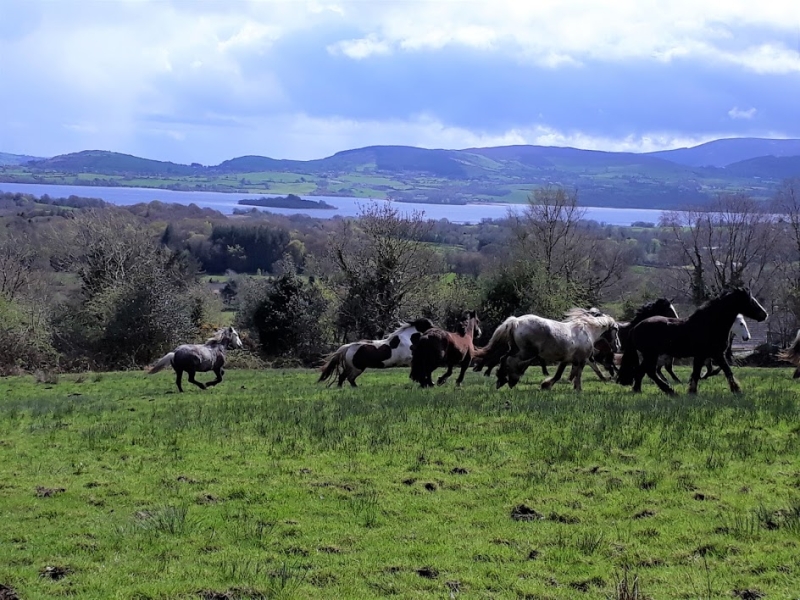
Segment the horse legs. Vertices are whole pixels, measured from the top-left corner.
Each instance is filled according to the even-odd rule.
[[[721,354],[713,359],[717,362],[724,373],[728,381],[730,389],[732,393],[741,393],[741,388],[735,378],[724,354]]]
[[[439,386],[443,385],[452,374],[453,370],[453,366],[448,364],[446,372],[439,377],[436,382],[438,386]]]
[[[551,389],[554,384],[560,380],[562,376],[565,369],[569,363],[565,362],[561,362],[558,366],[555,374],[551,378],[544,380],[541,384],[541,389],[546,390]]]
[[[674,373],[673,369],[674,363],[674,357],[669,357],[665,363],[664,367],[669,374],[676,383],[682,383],[679,377]]]
[[[642,364],[639,369],[643,368],[646,373],[656,384],[661,390],[669,395],[675,395],[675,391],[663,377],[658,374],[657,367],[658,355],[648,355],[643,357]]]
[[[468,368],[471,361],[471,358],[466,358],[461,365],[461,370],[458,377],[456,381],[456,387],[460,387],[463,380],[465,376],[466,371]]]
[[[340,375],[338,382],[337,387],[342,387],[345,380],[349,382],[350,386],[354,388],[358,386],[357,385],[355,379],[363,373],[363,370],[349,369],[345,368]]]
[[[183,392],[182,383],[182,376],[183,372],[180,368],[175,370],[176,374],[176,384],[178,388],[181,393]]]
[[[573,380],[573,386],[575,391],[582,391],[582,372],[586,363],[578,363],[573,366],[573,371],[570,376]],[[594,369],[597,375],[601,377],[601,381],[606,381],[593,361],[591,361],[590,364]]]
[[[596,362],[593,358],[589,358],[588,363],[599,379],[604,382],[608,381],[606,377],[602,373]],[[575,371],[570,375],[570,379],[579,378],[581,372],[582,372],[583,367],[582,365],[580,371]]]
[[[689,394],[697,394],[697,388],[703,366],[705,365],[705,357],[694,357],[693,364],[693,369],[690,377],[688,391]]]
[[[206,386],[202,383],[195,380],[195,371],[191,370],[187,370],[188,376],[188,381],[193,384],[197,386],[201,389],[206,389]]]
[[[212,387],[216,385],[222,381],[224,373],[224,371],[221,367],[214,370],[216,377],[215,379],[205,384],[207,388],[208,387]]]

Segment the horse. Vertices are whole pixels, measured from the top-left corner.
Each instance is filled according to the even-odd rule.
[[[732,342],[734,337],[738,336],[744,341],[749,341],[751,337],[749,330],[743,316],[739,313],[730,331],[729,338],[729,343],[725,353],[725,357],[729,364],[733,364]],[[713,362],[710,358],[705,361],[706,372],[700,379],[706,379],[717,375],[721,372],[722,368],[718,366],[713,369]]]
[[[227,327],[219,330],[203,344],[185,344],[180,346],[160,359],[148,370],[148,374],[155,374],[171,364],[176,374],[176,382],[179,392],[183,393],[182,382],[182,377],[184,370],[188,375],[188,381],[201,389],[214,386],[222,381],[224,373],[225,355],[228,348],[242,349],[243,345],[236,330],[232,327]],[[216,379],[205,384],[195,380],[195,373],[212,371],[216,374]]]
[[[615,338],[618,327],[613,318],[594,309],[573,308],[567,312],[565,321],[557,321],[533,315],[508,318],[496,329],[487,345],[478,351],[479,355],[491,357],[503,353],[497,375],[496,388],[500,388],[507,383],[511,389],[515,387],[530,364],[540,359],[559,363],[555,374],[541,383],[542,389],[550,389],[561,377],[567,365],[573,365],[573,388],[578,391],[582,390],[581,376],[583,368],[593,352],[595,342],[606,330],[613,329]]]
[[[643,377],[646,373],[664,393],[674,395],[675,391],[656,371],[659,356],[665,354],[676,358],[693,357],[693,367],[688,390],[689,394],[696,394],[701,372],[706,360],[711,358],[720,365],[727,378],[731,392],[737,393],[741,390],[724,355],[729,341],[729,333],[739,313],[760,323],[769,315],[752,294],[749,288],[735,287],[706,302],[687,318],[679,319],[658,316],[646,319],[637,324],[629,333],[626,348],[623,354],[618,380],[621,385],[633,385],[633,392],[640,392]],[[640,365],[639,352],[643,357]]]
[[[475,311],[467,311],[462,322],[463,333],[457,333],[449,332],[439,328],[431,328],[413,342],[411,349],[412,357],[411,364],[410,379],[419,383],[421,387],[433,387],[432,376],[433,371],[440,367],[446,367],[447,371],[437,379],[437,385],[442,386],[451,375],[455,366],[460,366],[460,372],[455,384],[459,388],[475,353],[474,338],[481,335],[480,321]]]
[[[338,374],[338,382],[337,387],[341,387],[346,379],[352,387],[357,387],[356,380],[367,368],[387,368],[411,365],[411,349],[412,339],[434,327],[433,323],[428,318],[421,318],[411,322],[402,322],[397,330],[382,340],[363,340],[342,345],[339,349],[327,356],[321,368],[321,374],[317,383],[330,380],[329,385],[333,383],[332,375]]]
[[[618,336],[620,345],[619,351],[624,351],[629,333],[634,326],[645,319],[654,316],[679,318],[671,300],[664,298],[659,298],[641,306],[634,314],[634,316],[630,322],[619,322]],[[591,361],[600,363],[613,378],[617,374],[615,359],[616,351],[606,336],[602,336],[595,344],[595,349]],[[669,373],[675,378],[671,363],[666,366]]]

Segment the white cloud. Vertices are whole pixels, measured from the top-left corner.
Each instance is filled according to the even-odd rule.
[[[387,54],[391,51],[388,43],[378,40],[377,36],[371,35],[361,39],[344,40],[328,46],[327,51],[332,54],[342,54],[356,60],[363,59],[374,55]]]
[[[752,107],[746,110],[734,106],[734,107],[727,112],[728,116],[732,119],[737,120],[742,119],[747,120],[751,120],[755,116],[757,112],[756,108]]]

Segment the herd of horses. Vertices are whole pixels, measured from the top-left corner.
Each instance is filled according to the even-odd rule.
[[[366,369],[400,367],[410,367],[410,379],[424,388],[433,386],[433,372],[441,367],[447,369],[435,382],[442,386],[458,367],[456,386],[460,386],[470,365],[489,376],[496,367],[496,388],[516,386],[529,366],[538,364],[546,378],[541,384],[541,389],[550,389],[570,366],[569,378],[575,390],[581,391],[583,369],[588,364],[602,381],[608,379],[600,370],[601,365],[612,379],[640,393],[645,374],[665,393],[672,395],[676,393],[661,370],[665,369],[675,383],[681,381],[672,369],[675,358],[693,358],[688,392],[695,394],[700,380],[721,372],[726,376],[731,392],[739,392],[740,388],[730,368],[732,338],[738,336],[745,341],[751,338],[744,317],[762,322],[769,316],[748,287],[736,287],[725,291],[696,309],[689,317],[680,318],[670,300],[662,297],[639,308],[630,322],[620,322],[596,309],[572,308],[560,322],[531,314],[507,319],[498,326],[485,346],[476,348],[474,341],[482,335],[480,319],[475,311],[465,312],[459,331],[453,332],[436,327],[427,317],[404,323],[384,339],[346,343],[325,358],[318,381],[356,386],[356,380]],[[182,375],[187,372],[189,381],[202,389],[221,383],[226,349],[242,347],[241,338],[232,326],[220,330],[204,344],[188,344],[180,346],[157,361],[147,372],[156,373],[171,365],[175,372],[177,388],[182,392]],[[799,330],[792,345],[778,356],[800,368],[800,334]],[[216,378],[208,383],[195,381],[196,372],[214,371]],[[551,378],[546,365],[557,364],[556,373]]]
[[[425,387],[433,387],[432,373],[439,368],[447,368],[435,383],[443,385],[456,367],[461,368],[455,385],[460,385],[469,366],[488,375],[496,368],[496,388],[516,386],[530,365],[539,365],[547,378],[541,384],[542,389],[550,389],[570,366],[569,378],[575,390],[582,390],[582,370],[588,364],[601,380],[607,380],[600,367],[619,383],[640,392],[645,374],[665,393],[672,395],[676,392],[662,373],[663,368],[676,383],[681,381],[672,369],[675,358],[693,358],[693,367],[689,382],[689,393],[696,393],[699,381],[722,371],[733,393],[741,390],[730,368],[732,336],[737,335],[747,341],[750,337],[744,317],[763,323],[768,314],[747,287],[735,287],[706,302],[687,318],[680,318],[670,300],[662,297],[641,307],[630,322],[620,322],[596,309],[573,308],[559,321],[532,315],[508,318],[498,326],[485,346],[478,348],[473,341],[481,335],[479,318],[473,310],[465,314],[459,331],[452,332],[436,327],[426,318],[403,324],[385,339],[354,342],[342,346],[325,359],[318,381],[356,386],[356,379],[368,368],[410,366],[410,379]],[[799,331],[795,343],[781,355],[786,360],[800,365],[800,335]],[[558,366],[551,378],[546,366],[552,362]]]

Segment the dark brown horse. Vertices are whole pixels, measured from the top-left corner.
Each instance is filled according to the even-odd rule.
[[[646,373],[664,393],[672,395],[676,392],[656,371],[659,356],[666,355],[678,358],[693,357],[693,367],[688,390],[690,394],[695,394],[702,369],[707,359],[711,358],[720,366],[725,374],[732,392],[740,392],[740,386],[735,379],[725,356],[729,341],[729,332],[739,313],[760,323],[769,316],[752,294],[749,288],[738,287],[726,291],[717,297],[705,303],[686,319],[654,317],[643,320],[630,330],[617,381],[623,385],[633,385],[634,392],[640,392],[643,377]],[[639,361],[638,353],[642,353],[642,362]]]
[[[633,319],[629,322],[618,322],[619,328],[618,334],[620,345],[620,350],[624,352],[629,334],[632,328],[640,322],[650,317],[659,316],[674,318],[679,318],[671,300],[664,298],[659,298],[640,307],[635,313]],[[615,351],[607,336],[601,336],[595,344],[595,349],[591,360],[595,361],[604,367],[613,378],[616,374]],[[672,360],[664,365],[673,378],[677,379],[672,369]]]
[[[462,333],[449,332],[439,328],[431,328],[412,343],[411,350],[412,356],[410,378],[424,387],[433,387],[432,376],[433,371],[441,367],[446,367],[447,371],[437,379],[437,385],[443,385],[451,375],[455,366],[460,366],[461,370],[455,384],[460,387],[475,352],[473,340],[475,336],[481,336],[480,322],[475,311],[470,311],[465,314],[462,324]]]

